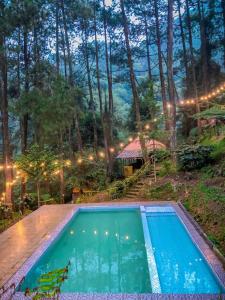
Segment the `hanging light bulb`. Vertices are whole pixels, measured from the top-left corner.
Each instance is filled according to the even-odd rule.
[[[121,148],[124,147],[124,143],[120,143],[120,146]]]
[[[99,151],[99,155],[102,159],[103,158],[105,157],[105,153],[101,151],[100,153]]]
[[[148,124],[146,124],[145,127],[146,130],[149,130],[150,129],[150,125]]]
[[[91,161],[95,160],[94,159],[93,155],[89,155],[88,159]]]
[[[131,142],[133,141],[133,138],[131,137],[129,137],[128,141]]]
[[[78,164],[81,164],[82,163],[82,159],[80,157],[77,161]]]
[[[114,151],[116,150],[112,147],[108,150],[112,153],[116,152]]]

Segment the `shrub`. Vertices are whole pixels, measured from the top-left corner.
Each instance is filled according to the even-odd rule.
[[[201,168],[212,162],[213,158],[212,160],[211,154],[213,150],[213,146],[204,146],[200,145],[190,146],[188,145],[182,148],[183,149],[178,150],[177,154],[178,164],[181,170],[187,171]]]
[[[170,156],[170,154],[168,150],[164,150],[163,149],[159,150],[156,150],[154,156],[155,154],[155,158],[156,162],[161,162],[169,158]]]
[[[162,177],[173,174],[177,173],[176,172],[176,167],[172,160],[166,160],[162,162],[162,164],[161,168],[159,172],[159,176]]]

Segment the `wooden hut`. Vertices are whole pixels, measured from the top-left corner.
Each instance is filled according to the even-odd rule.
[[[139,137],[138,137],[131,142],[117,155],[116,159],[120,160],[121,162],[123,171],[122,172],[125,177],[132,175],[135,170],[141,168],[144,162],[140,143]],[[151,139],[145,142],[148,154],[152,153],[156,150],[165,150],[166,146],[162,143],[156,140],[152,139]]]

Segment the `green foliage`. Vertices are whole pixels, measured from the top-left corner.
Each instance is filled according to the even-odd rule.
[[[16,162],[18,169],[23,171],[23,172],[27,178],[33,180],[35,183],[44,181],[46,179],[50,179],[54,178],[53,172],[57,170],[58,166],[54,163],[56,162],[58,158],[50,149],[46,148],[42,148],[38,145],[34,144],[30,149],[26,151],[26,153],[21,155],[17,157]]]
[[[213,147],[209,146],[205,146],[199,145],[191,146],[187,145],[185,146],[179,150],[177,152],[178,163],[181,170],[188,171],[201,168],[212,162],[211,154],[213,150]]]
[[[42,274],[38,280],[38,287],[37,287],[33,289],[26,288],[25,295],[26,296],[31,296],[33,300],[50,299],[58,299],[58,297],[60,293],[60,288],[62,284],[67,278],[67,276],[69,268],[70,262],[65,268],[54,270],[45,274]]]
[[[210,119],[225,120],[225,105],[223,105],[215,104],[214,106],[199,113],[194,116],[197,119]]]
[[[162,162],[166,159],[168,159],[170,156],[170,154],[168,150],[161,149],[161,150],[159,149],[155,151],[154,152],[154,156],[157,163]]]
[[[158,200],[163,201],[172,200],[177,201],[178,199],[178,192],[174,186],[169,182],[166,183],[156,187],[151,188],[151,186],[146,192],[145,190],[145,195],[147,199],[154,200]]]
[[[98,159],[92,151],[88,150],[82,152],[82,158],[81,163],[76,164],[76,168],[72,168],[70,172],[68,172],[67,177],[67,181],[69,186],[72,187],[77,187],[81,189],[100,190],[104,189],[106,187],[107,183],[107,177],[105,165],[105,161],[102,159]],[[79,161],[80,157],[79,153],[76,156],[76,160]],[[91,155],[93,158],[93,160],[88,159]]]
[[[0,220],[7,219],[11,217],[12,213],[12,212],[9,206],[6,205],[0,202]]]
[[[137,182],[137,181],[148,173],[150,168],[150,166],[147,162],[141,169],[137,170],[134,174],[123,180],[115,181],[109,188],[109,193],[113,199],[115,198],[119,198],[125,195],[129,188]]]
[[[169,175],[175,174],[177,171],[176,166],[172,160],[167,159],[162,162],[161,167],[159,172],[159,176],[162,177]]]

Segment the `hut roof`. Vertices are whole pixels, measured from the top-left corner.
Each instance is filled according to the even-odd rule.
[[[130,159],[143,158],[139,137],[138,137],[131,142],[118,154],[116,158],[119,159]],[[150,152],[156,150],[162,149],[166,149],[166,146],[162,143],[156,140],[152,139],[146,142],[147,151]]]

